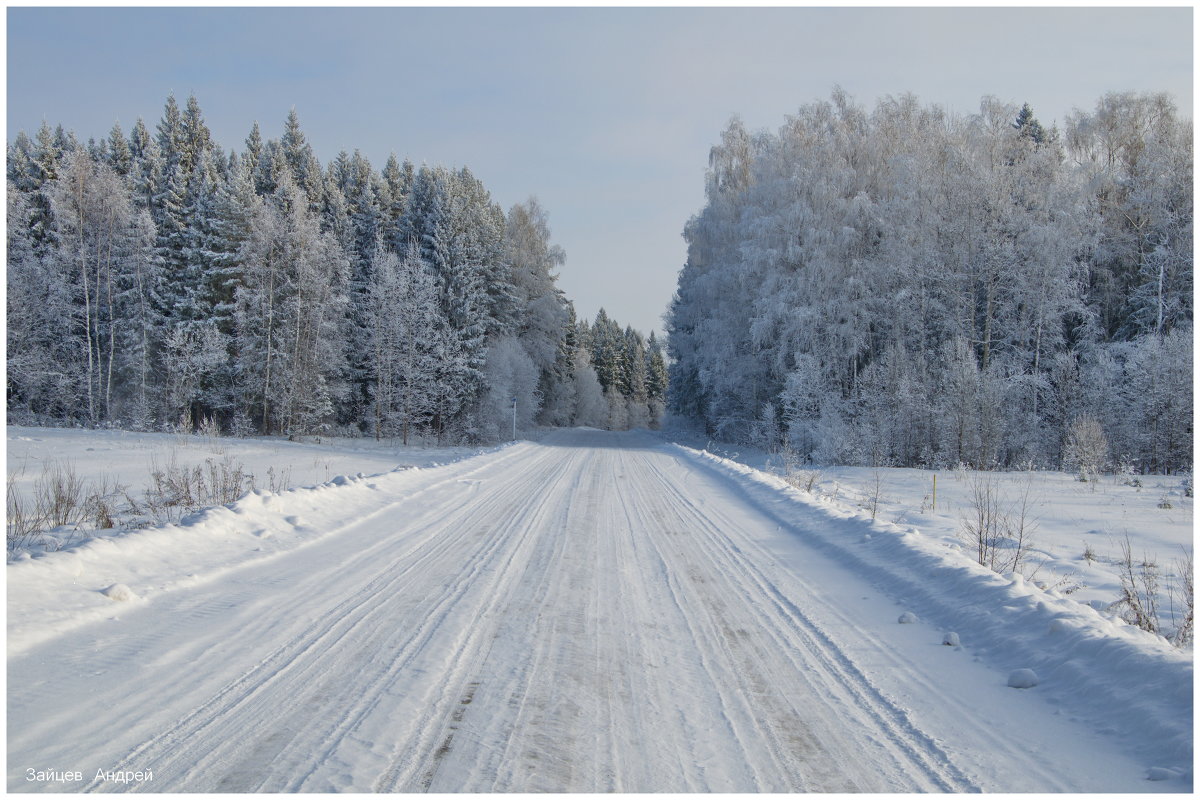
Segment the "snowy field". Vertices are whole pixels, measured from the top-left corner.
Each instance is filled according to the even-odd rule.
[[[138,486],[155,465],[234,458],[255,475],[256,490],[238,500],[139,531],[62,532],[8,563],[8,787],[10,791],[144,790],[241,791],[1190,791],[1192,784],[1192,653],[1127,624],[1109,606],[1120,591],[1116,542],[1128,533],[1135,555],[1157,558],[1166,598],[1176,549],[1192,545],[1192,503],[1177,479],[1143,477],[1140,491],[1108,477],[1083,485],[1068,475],[1038,474],[1031,492],[1030,580],[976,565],[958,532],[972,476],[940,473],[935,507],[931,472],[836,469],[813,475],[811,492],[734,460],[641,433],[616,434],[580,429],[482,452],[377,446],[372,442],[307,443],[8,428],[8,469],[29,490],[46,458],[70,462],[81,477]],[[1027,476],[1007,473],[993,487],[1006,501]],[[264,489],[267,471],[291,473],[287,490]]]
[[[6,426],[8,474],[18,474],[18,485],[28,491],[48,460],[74,464],[79,475],[94,485],[105,483],[123,485],[137,494],[149,484],[151,470],[175,461],[181,466],[192,466],[231,455],[252,474],[261,489],[273,479],[287,484],[286,488],[310,486],[325,482],[338,475],[381,472],[400,466],[426,466],[453,460],[479,452],[479,448],[437,446],[432,440],[403,447],[394,439],[304,437],[303,441],[290,441],[282,437],[239,438],[107,430]]]
[[[213,469],[226,474],[240,467],[245,490],[271,491],[315,486],[345,475],[373,474],[398,468],[425,467],[452,461],[480,452],[479,448],[437,446],[434,442],[401,447],[397,440],[304,437],[302,442],[279,437],[230,438],[180,434],[7,426],[7,471],[10,485],[29,507],[33,503],[37,483],[57,468],[68,467],[81,482],[81,495],[102,493],[115,513],[117,525],[113,530],[98,529],[93,519],[82,509],[79,520],[23,542],[23,550],[34,552],[69,547],[90,537],[121,535],[123,528],[145,526],[164,521],[176,521],[190,509],[170,506],[157,515],[147,508],[146,493],[155,485],[151,473],[173,471],[178,474],[198,468],[206,479]]]
[[[1025,505],[1028,550],[1016,570],[1040,589],[1090,605],[1111,618],[1125,609],[1112,607],[1122,597],[1123,546],[1127,538],[1138,588],[1150,573],[1157,576],[1157,616],[1161,633],[1172,639],[1183,619],[1184,574],[1194,548],[1193,499],[1190,492],[1191,476],[1103,474],[1083,482],[1076,474],[1048,471],[1020,472],[932,471],[919,469],[803,466],[787,468],[778,457],[749,448],[731,448],[692,440],[692,446],[777,475],[793,474],[793,482],[807,497],[827,505],[889,523],[973,559],[978,544],[963,527],[976,518],[976,487],[990,487],[997,509],[1015,519]],[[996,550],[997,562],[1011,557],[1013,541],[1001,541]]]

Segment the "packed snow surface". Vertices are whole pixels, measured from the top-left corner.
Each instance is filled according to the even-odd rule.
[[[913,791],[1096,792],[1188,791],[1191,786],[1192,656],[1078,602],[984,569],[937,540],[812,497],[763,472],[644,434],[573,430],[497,449],[449,464],[328,479],[307,488],[253,494],[170,525],[104,537],[8,564],[8,790],[568,792]],[[1037,671],[1038,685],[1014,692],[1007,677],[1019,669]],[[102,592],[119,585],[136,601],[115,602]],[[945,631],[958,631],[962,645],[943,647]],[[917,621],[897,626],[904,611]]]

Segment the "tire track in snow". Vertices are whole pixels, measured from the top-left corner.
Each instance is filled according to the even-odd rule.
[[[698,604],[707,610],[711,627],[710,636],[735,667],[732,672],[741,687],[741,698],[772,697],[751,717],[762,722],[758,730],[770,743],[769,748],[790,779],[801,781],[790,790],[829,791],[879,791],[883,786],[822,786],[828,780],[838,781],[836,771],[823,769],[816,786],[808,785],[807,771],[834,763],[831,753],[815,760],[808,755],[824,751],[820,741],[807,730],[797,731],[805,713],[777,685],[797,682],[819,684],[822,690],[804,692],[807,700],[825,707],[826,719],[846,720],[847,711],[856,711],[861,732],[856,737],[860,754],[872,753],[890,762],[874,779],[890,774],[910,776],[913,791],[962,791],[972,788],[968,779],[954,767],[937,744],[909,722],[905,714],[875,688],[866,677],[779,587],[781,576],[768,580],[756,563],[770,562],[763,552],[748,558],[749,541],[740,531],[742,523],[726,517],[715,502],[703,509],[661,470],[645,470],[645,479],[655,487],[680,525],[703,537],[704,542],[690,553],[707,561],[704,569],[689,566],[692,575],[703,574],[699,581],[723,584],[723,589],[697,591]],[[724,599],[735,598],[756,624],[734,628]],[[802,584],[792,579],[790,589],[802,592]],[[770,638],[767,643],[757,641],[760,632]],[[858,733],[853,726],[845,725],[843,732]],[[793,766],[798,747],[801,763]]]
[[[803,579],[794,573],[768,569],[774,558],[748,536],[741,526],[729,519],[720,505],[708,510],[696,508],[695,494],[680,492],[677,487],[663,487],[673,490],[679,503],[691,509],[703,523],[702,528],[715,549],[724,553],[740,588],[755,586],[775,613],[763,618],[772,622],[768,629],[784,651],[789,653],[799,669],[824,674],[844,685],[850,692],[851,704],[830,704],[831,713],[844,713],[845,707],[856,705],[866,710],[882,730],[893,731],[886,744],[898,748],[896,768],[905,768],[905,752],[918,755],[931,775],[940,775],[957,791],[980,791],[978,784],[939,739],[917,727],[903,707],[882,693],[846,653],[847,635],[857,636],[856,646],[869,652],[872,664],[886,664],[888,672],[906,675],[909,683],[916,685],[928,680],[928,676],[918,672],[872,638],[855,633],[855,623],[835,605],[817,602],[817,609],[826,621],[823,625],[799,601],[806,593]],[[975,749],[1022,765],[1021,771],[1029,782],[1048,791],[1073,791],[1053,764],[1028,759],[1028,751],[1019,743],[997,732],[989,719],[980,719],[973,708],[959,705],[955,718],[968,729]],[[686,456],[688,470],[712,476],[718,485],[728,484],[731,479]],[[807,640],[819,642],[819,648],[798,650],[788,647],[788,643]],[[866,750],[877,749],[882,742],[868,738],[861,743]],[[830,623],[841,634],[841,642],[829,633]],[[730,487],[736,496],[744,496],[742,487]],[[941,703],[958,702],[943,695],[939,699]],[[790,593],[783,590],[785,585],[794,590]]]
[[[958,791],[974,788],[933,736],[921,730],[843,649],[848,641],[897,670],[911,669],[821,599],[803,578],[779,567],[753,537],[775,521],[746,501],[732,483],[645,437],[576,431],[554,435],[546,445],[522,445],[449,468],[407,497],[356,517],[314,543],[189,590],[165,594],[126,616],[106,652],[77,658],[34,689],[36,701],[47,703],[47,718],[9,745],[9,756],[118,753],[105,769],[154,769],[154,785],[89,785],[89,789],[224,791],[624,791]],[[98,694],[73,708],[56,700],[56,689],[84,666],[128,675],[89,679]],[[134,699],[161,698],[166,710],[139,721]],[[63,637],[60,649],[38,646],[38,658],[69,651],[73,637]],[[88,718],[111,711],[128,729]],[[36,675],[38,664],[22,655],[20,676]]]
[[[136,769],[136,764],[156,763],[159,789],[162,785],[235,791],[275,788],[272,779],[281,780],[283,790],[294,788],[308,776],[291,763],[271,768],[289,746],[309,759],[313,750],[305,748],[302,734],[323,711],[333,712],[335,742],[342,723],[362,714],[428,644],[443,631],[446,620],[455,610],[470,620],[475,614],[456,608],[467,594],[486,595],[486,582],[480,582],[480,573],[513,542],[492,522],[496,504],[520,505],[525,497],[523,482],[516,479],[500,488],[489,503],[467,505],[446,516],[441,507],[424,514],[427,530],[415,549],[393,562],[375,566],[375,576],[343,601],[314,613],[319,623],[281,645],[199,707],[184,716],[174,727],[136,747],[116,768]],[[394,610],[379,599],[412,591],[411,581],[438,575],[450,576],[406,611],[407,626],[388,619]],[[520,462],[533,462],[535,479],[550,479],[559,467],[534,448]],[[354,664],[361,674],[337,688],[337,679],[321,679],[331,666]],[[353,560],[359,567],[380,559],[396,545],[383,542]],[[400,656],[382,668],[371,654],[396,652]],[[274,709],[300,706],[295,713],[280,715]],[[335,575],[354,575],[354,569],[336,571]],[[361,672],[375,660],[374,672]],[[337,664],[331,665],[329,654],[336,654]],[[339,652],[354,644],[354,653]],[[223,776],[214,785],[211,774]]]
[[[639,478],[631,484],[642,488],[630,507],[639,514],[638,526],[647,531],[671,533],[669,541],[664,537],[657,542],[658,556],[664,563],[675,606],[680,609],[697,651],[706,655],[701,661],[706,679],[719,697],[725,723],[751,772],[751,785],[736,785],[738,791],[855,791],[861,788],[840,771],[830,768],[831,759],[815,757],[822,753],[806,723],[794,709],[786,695],[775,688],[780,684],[794,688],[799,676],[791,671],[780,671],[756,641],[757,635],[745,618],[749,601],[742,586],[724,585],[723,565],[714,561],[703,565],[698,558],[705,544],[696,542],[692,526],[697,522],[666,501],[672,493],[647,491],[663,477],[643,464]],[[763,674],[772,665],[775,674]]]
[[[350,702],[350,712],[338,717],[333,730],[313,742],[334,741],[325,754],[327,760],[338,743],[376,709],[381,694],[403,674],[418,671],[430,675],[445,675],[427,690],[419,706],[428,710],[420,719],[414,716],[410,728],[425,735],[416,737],[419,747],[437,761],[447,746],[433,734],[438,717],[462,712],[453,705],[466,695],[464,669],[476,666],[473,650],[484,636],[486,622],[492,615],[498,590],[504,586],[509,572],[521,566],[521,553],[536,527],[525,523],[536,518],[544,505],[523,509],[527,497],[521,480],[513,480],[489,495],[472,495],[472,504],[459,510],[460,515],[437,520],[433,523],[441,532],[456,529],[477,536],[484,545],[462,569],[442,584],[449,590],[439,598],[432,611],[419,604],[407,616],[418,621],[415,633],[398,644],[388,641],[363,645],[362,652],[394,653],[386,672],[365,682],[360,678],[353,692],[344,692],[354,698],[360,697],[369,702]],[[534,451],[535,461],[527,466],[528,476],[552,486],[560,467],[546,460],[545,454]],[[441,572],[442,563],[414,563],[404,574]],[[453,537],[440,551],[451,565],[462,554]],[[307,775],[285,788],[306,788]],[[425,657],[432,662],[428,667],[417,667]],[[513,474],[526,476],[519,468]],[[335,787],[314,787],[325,790]]]
[[[552,507],[550,499],[570,492],[554,491],[558,485],[572,482],[572,465],[578,454],[571,454],[567,464],[552,464],[547,474],[533,477],[542,490],[530,506],[528,494],[518,491],[482,506],[479,513],[510,518],[501,533],[520,535],[521,544],[494,574],[486,609],[475,618],[483,623],[468,627],[462,643],[448,660],[445,675],[435,690],[436,696],[419,723],[422,735],[394,753],[387,768],[373,784],[373,790],[379,792],[429,791],[450,754],[457,755],[466,734],[467,715],[473,712],[476,699],[503,671],[489,672],[491,648],[505,619],[505,610],[512,605],[514,591],[533,582],[533,575],[550,567],[546,558],[536,559],[546,540],[541,534],[549,526],[548,517],[561,518],[563,510]]]

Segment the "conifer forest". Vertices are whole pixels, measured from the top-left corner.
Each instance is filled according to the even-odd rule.
[[[658,425],[665,405],[667,370],[659,340],[622,326],[602,310],[592,322],[576,319],[572,303],[555,284],[565,253],[551,241],[548,212],[533,198],[504,211],[469,169],[401,163],[393,155],[378,171],[357,151],[320,164],[293,108],[278,139],[265,139],[256,122],[236,153],[213,140],[195,96],[181,109],[172,95],[153,130],[140,119],[127,134],[116,124],[105,138],[82,140],[44,122],[31,139],[23,130],[8,147],[7,392],[9,422],[150,430],[214,430],[237,435],[345,435],[481,443],[509,438],[510,427],[585,425],[616,429]]]
[[[209,426],[231,434],[375,436],[459,442],[500,441],[516,426],[659,427],[666,412],[717,440],[751,444],[818,464],[1077,468],[1081,451],[1099,451],[1106,465],[1128,471],[1187,471],[1192,462],[1193,212],[1192,125],[1164,94],[1115,93],[1047,128],[1031,110],[984,97],[976,114],[956,115],[908,96],[885,98],[870,111],[836,90],[829,100],[803,105],[776,133],[748,131],[735,116],[710,153],[704,206],[684,227],[688,256],[666,315],[667,342],[622,326],[602,309],[593,321],[581,320],[555,280],[566,254],[551,239],[548,213],[533,197],[504,211],[470,170],[389,160],[378,171],[357,151],[320,164],[293,108],[278,139],[265,139],[256,122],[238,152],[213,141],[195,96],[181,108],[171,96],[153,130],[142,122],[87,142],[44,122],[32,138],[21,131],[8,148],[8,419],[19,423],[178,430]]]

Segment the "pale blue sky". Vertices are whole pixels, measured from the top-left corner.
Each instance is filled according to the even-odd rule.
[[[799,105],[827,97],[836,84],[869,108],[880,96],[909,92],[960,114],[972,113],[986,93],[1016,104],[1029,102],[1044,125],[1061,119],[1073,108],[1090,109],[1105,91],[1170,91],[1186,116],[1192,116],[1192,8],[1034,8],[505,9],[483,8],[213,8],[192,9],[116,8],[8,8],[7,139],[46,120],[75,131],[81,139],[105,136],[115,120],[127,131],[139,115],[153,127],[170,91],[181,101],[195,93],[217,142],[240,151],[255,119],[268,137],[278,137],[290,107],[296,107],[303,129],[324,164],[342,150],[360,149],[378,169],[391,151],[414,162],[470,167],[505,208],[534,194],[548,211],[555,241],[568,251],[560,282],[583,316],[592,317],[601,305],[622,322],[647,331],[658,327],[686,254],[681,228],[701,208],[708,151],[735,112],[753,129],[777,129]]]

